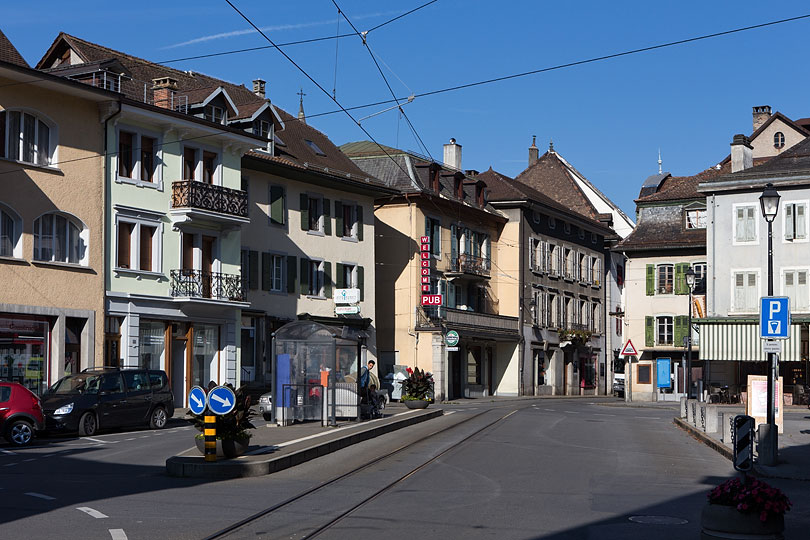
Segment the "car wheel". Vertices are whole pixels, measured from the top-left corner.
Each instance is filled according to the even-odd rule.
[[[6,434],[6,438],[9,443],[15,446],[24,446],[29,444],[33,438],[34,434],[33,424],[25,420],[19,419],[12,422],[8,428]]]
[[[161,406],[159,406],[154,409],[150,418],[150,428],[155,429],[161,429],[165,427],[168,420],[168,416],[166,410]]]
[[[81,436],[91,436],[95,435],[98,429],[97,419],[94,413],[90,412],[85,412],[81,417],[79,423],[78,429]]]

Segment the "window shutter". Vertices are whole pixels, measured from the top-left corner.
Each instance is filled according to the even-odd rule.
[[[649,347],[653,347],[655,343],[655,318],[652,316],[645,316],[645,346]]]
[[[335,221],[335,234],[338,238],[343,236],[344,223],[343,214],[343,204],[339,201],[335,201],[334,207]]]
[[[679,347],[684,346],[684,339],[688,334],[688,316],[676,316],[674,319],[674,346]]]
[[[324,274],[324,296],[328,298],[332,298],[332,285],[333,287],[332,278],[332,262],[323,262]]]
[[[751,241],[756,240],[755,229],[755,211],[754,207],[746,207],[746,234],[745,241]]]
[[[356,213],[357,237],[358,241],[363,241],[363,207],[357,204],[356,209]]]
[[[242,248],[241,253],[241,265],[242,287],[247,286],[247,282],[249,275],[249,251]]]
[[[431,247],[433,255],[441,256],[441,225],[438,220],[434,220],[432,224],[433,228],[433,236],[431,240],[433,244]]]
[[[335,281],[336,285],[336,288],[340,289],[347,288],[345,281],[344,269],[344,265],[340,263],[336,263],[336,277]]]
[[[331,210],[331,201],[328,199],[323,199],[322,202],[323,215],[324,233],[326,235],[332,235]],[[342,232],[337,231],[338,236]]]
[[[271,270],[272,260],[270,253],[264,252],[262,255],[262,285],[261,283],[262,290],[269,291],[272,287],[272,274]]]
[[[651,264],[646,264],[646,295],[651,296],[655,294],[655,265]]]
[[[357,287],[360,292],[360,301],[364,301],[364,269],[361,265],[356,267],[357,275]]]
[[[785,238],[788,240],[793,240],[795,237],[795,229],[794,208],[795,208],[793,204],[785,204]]]
[[[451,224],[450,231],[451,258],[451,266],[457,261],[458,255],[458,248],[457,227],[455,224]]]
[[[284,224],[284,189],[280,186],[270,186],[270,215],[271,223],[278,224]]]
[[[530,237],[528,244],[528,258],[529,266],[530,270],[535,270],[535,260],[536,244],[536,240]]]
[[[249,289],[259,289],[259,259],[257,251],[249,251]]]
[[[308,196],[303,193],[300,196],[300,222],[301,230],[309,230],[309,221]]]
[[[797,308],[803,311],[807,310],[809,300],[808,295],[807,271],[797,271],[797,286],[796,288],[797,292],[796,299]]]
[[[287,256],[287,273],[286,277],[287,281],[287,293],[295,293],[296,289],[297,279],[297,258],[294,256]]]
[[[309,265],[310,261],[307,259],[302,257],[300,260],[300,293],[303,295],[309,295]]]
[[[802,239],[806,238],[807,234],[806,227],[806,208],[805,204],[795,204],[795,238]]]
[[[682,295],[688,293],[685,280],[685,266],[688,267],[688,264],[679,263],[674,266],[675,274],[675,282],[674,287],[676,295]]]

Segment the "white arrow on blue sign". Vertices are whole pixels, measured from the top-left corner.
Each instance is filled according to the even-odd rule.
[[[202,414],[206,406],[206,395],[204,389],[198,386],[195,386],[190,389],[188,396],[188,404],[191,412],[196,415]]]
[[[789,339],[790,322],[789,297],[761,297],[760,308],[760,337],[763,339]]]
[[[217,386],[208,393],[208,407],[215,415],[224,415],[232,411],[235,406],[235,394],[230,388],[223,386]]]

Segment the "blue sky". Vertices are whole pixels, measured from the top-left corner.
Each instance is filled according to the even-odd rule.
[[[659,147],[666,170],[682,176],[697,173],[726,157],[734,133],[751,133],[751,106],[768,105],[794,119],[810,116],[810,105],[805,97],[809,75],[801,59],[810,19],[684,45],[417,99],[403,108],[433,157],[441,160],[442,145],[452,137],[463,145],[463,168],[485,170],[490,167],[513,177],[525,168],[532,134],[543,151],[553,138],[555,149],[631,216],[642,180],[656,172]],[[432,5],[370,33],[367,38],[397,96],[404,96],[809,13],[810,4],[790,0],[769,4],[754,1],[598,2],[440,0]],[[97,1],[58,2],[47,0],[35,4],[19,3],[4,7],[0,27],[31,64],[37,62],[60,30],[155,62],[268,44],[223,0],[157,2],[139,6]],[[359,37],[335,40],[285,47],[285,52],[346,107],[389,99],[390,94]],[[298,88],[303,87],[307,114],[334,111],[336,105],[277,51],[272,49],[169,64],[248,85],[256,76],[265,79],[271,101],[294,114],[298,108]],[[338,13],[331,0],[293,1],[231,0],[277,43],[334,35],[338,30]],[[362,32],[427,1],[342,0],[337,3]],[[377,142],[424,153],[405,120],[392,110],[362,122]],[[366,135],[342,113],[310,119],[337,144],[365,139]],[[357,119],[387,108],[380,106],[353,112]],[[341,18],[340,34],[352,30]]]

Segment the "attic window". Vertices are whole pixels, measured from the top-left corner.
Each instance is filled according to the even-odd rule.
[[[686,229],[705,229],[707,220],[707,210],[704,208],[695,208],[693,209],[689,209],[685,211],[685,225]]]
[[[226,114],[224,109],[220,107],[212,105],[205,106],[204,118],[209,121],[220,124],[222,124],[226,118]]]
[[[263,120],[255,120],[252,127],[253,134],[263,138],[269,138],[270,131],[271,125],[269,121]]]
[[[459,178],[455,178],[454,180],[456,197],[463,200],[464,198],[464,194],[463,183],[461,179]]]
[[[479,206],[483,207],[485,203],[484,200],[484,190],[483,186],[479,184],[480,185],[476,185],[476,198],[478,206]]]
[[[781,132],[776,132],[774,135],[774,147],[778,149],[784,148],[785,144],[785,137],[783,133]]]
[[[305,140],[305,142],[316,155],[325,156],[327,155],[320,149],[320,148],[316,143],[310,140]]]

